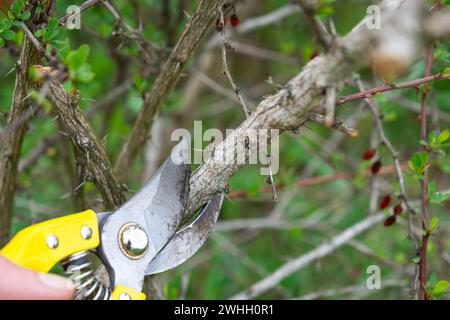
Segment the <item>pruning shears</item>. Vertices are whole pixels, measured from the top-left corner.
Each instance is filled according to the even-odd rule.
[[[199,250],[210,234],[217,220],[223,200],[223,193],[215,194],[192,222],[186,226],[181,226],[189,194],[190,166],[188,162],[190,149],[183,141],[173,148],[172,153],[144,187],[116,211],[96,213],[92,209],[39,223],[22,230],[2,249],[0,253],[17,264],[41,272],[48,272],[60,261],[67,274],[71,275],[76,291],[75,299],[85,299],[142,300],[147,297],[142,292],[144,277],[174,268],[187,260]],[[95,253],[106,268],[109,276],[109,286],[102,284],[96,277],[89,252]]]

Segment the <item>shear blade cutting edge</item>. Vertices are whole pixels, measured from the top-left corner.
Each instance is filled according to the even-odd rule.
[[[175,155],[168,158],[161,167],[144,187],[126,203],[112,214],[105,218],[101,226],[101,242],[98,252],[109,272],[112,285],[123,284],[137,290],[141,289],[146,267],[174,235],[177,230],[185,209],[188,197],[188,190],[190,174],[189,158],[190,152],[188,143],[183,140],[174,149]]]
[[[184,262],[194,255],[203,245],[211,233],[219,215],[224,196],[222,193],[216,195],[208,202],[206,206],[195,220],[185,228],[177,232],[167,245],[154,259],[145,270],[146,275],[160,273],[176,267]]]

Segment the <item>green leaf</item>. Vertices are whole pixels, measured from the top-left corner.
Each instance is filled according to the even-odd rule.
[[[436,272],[432,272],[429,277],[428,282],[428,288],[433,288],[437,282],[437,276]]]
[[[440,144],[442,144],[446,142],[450,137],[450,130],[447,129],[445,130],[439,134],[438,138],[437,139]]]
[[[429,225],[426,231],[429,233],[431,233],[435,230],[438,225],[439,221],[439,218],[437,217],[433,217],[431,220]]]
[[[333,14],[334,12],[334,10],[332,6],[330,5],[325,4],[325,5],[320,6],[317,12],[318,15],[323,18],[327,17]]]
[[[435,192],[431,195],[430,200],[433,204],[439,204],[446,201],[450,199],[450,193],[447,193]]]
[[[10,9],[10,10],[14,15],[15,17],[19,17],[21,13],[25,6],[24,2],[20,0],[15,0],[12,5]]]
[[[53,42],[56,37],[60,34],[60,29],[58,24],[58,20],[54,17],[48,21],[47,28],[42,28],[35,32],[36,37],[42,37],[42,40],[47,43]]]
[[[54,17],[50,19],[48,23],[48,35],[49,41],[50,41],[58,36],[60,32],[58,22],[58,20]]]
[[[144,93],[146,89],[148,82],[142,78],[139,74],[135,74],[133,77],[133,81],[137,90],[141,93]]]
[[[441,57],[445,54],[445,52],[443,48],[436,48],[433,53],[435,59],[437,59]]]
[[[143,81],[142,77],[138,74],[135,74],[133,77],[133,81],[135,85],[138,89],[141,87]]]
[[[428,185],[428,197],[430,198],[433,194],[437,192],[437,185],[436,181],[430,181]]]
[[[428,162],[429,156],[427,152],[418,152],[413,155],[411,159],[408,163],[411,169],[411,170],[420,175],[424,174],[423,173],[426,168]]]
[[[8,19],[4,21],[5,22],[0,23],[0,29],[4,30],[8,30],[12,27],[13,23],[13,21]]]
[[[23,12],[20,16],[20,20],[24,21],[28,20],[31,16],[31,12],[27,11]]]
[[[42,37],[46,32],[46,30],[41,28],[42,29],[38,29],[35,33],[35,36],[38,37]]]
[[[3,38],[0,37],[0,48],[4,46],[5,42]]]
[[[445,280],[442,280],[438,281],[431,291],[431,295],[434,296],[442,294],[448,287],[449,289],[449,282]]]
[[[6,30],[1,33],[1,37],[6,40],[10,40],[14,39],[15,34],[14,32],[10,30]]]
[[[425,140],[420,140],[420,144],[423,146],[428,147],[428,142],[424,141]]]
[[[80,68],[78,68],[77,73],[75,79],[81,82],[87,82],[91,81],[94,77],[94,73],[92,72],[91,71],[91,66],[87,64],[85,64]]]
[[[63,60],[68,65],[69,69],[70,77],[75,83],[77,81],[82,82],[88,82],[92,80],[95,75],[92,71],[91,66],[87,63],[87,59],[89,55],[90,49],[88,45],[84,44],[77,49],[70,52],[67,55]]]
[[[48,20],[47,29],[49,32],[53,32],[53,31],[57,30],[58,26],[58,21],[56,17],[53,17]]]
[[[89,45],[85,44],[83,44],[77,49],[69,53],[66,59],[68,64],[73,67],[79,67],[86,62],[89,54],[90,49]]]

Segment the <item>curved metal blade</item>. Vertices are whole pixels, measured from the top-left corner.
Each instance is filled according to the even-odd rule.
[[[170,242],[167,245],[155,258],[148,266],[145,271],[146,275],[160,273],[176,267],[184,262],[194,255],[202,246],[204,244],[211,233],[219,215],[224,196],[222,192],[213,197],[207,204],[203,210],[193,222],[185,228],[177,232]]]
[[[130,287],[136,290],[141,290],[145,268],[174,235],[182,218],[188,200],[190,171],[189,159],[190,155],[190,148],[187,140],[182,140],[173,150],[171,155],[158,170],[144,187],[121,207],[105,219],[101,228],[101,244],[97,251],[110,272],[111,281],[113,285],[119,283]],[[148,247],[144,256],[138,259],[133,260],[124,255],[119,246],[118,238],[121,227],[130,222],[138,223],[148,235]]]

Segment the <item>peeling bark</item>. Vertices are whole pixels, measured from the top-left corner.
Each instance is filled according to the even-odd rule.
[[[126,201],[125,189],[118,181],[113,172],[112,166],[105,150],[103,142],[99,139],[90,124],[83,110],[79,107],[80,98],[78,93],[72,94],[67,93],[59,82],[52,82],[49,88],[48,99],[53,105],[60,120],[77,150],[83,157],[84,173],[83,179],[86,181],[93,181],[98,189],[103,199],[104,203],[105,209],[110,210],[116,208]]]

